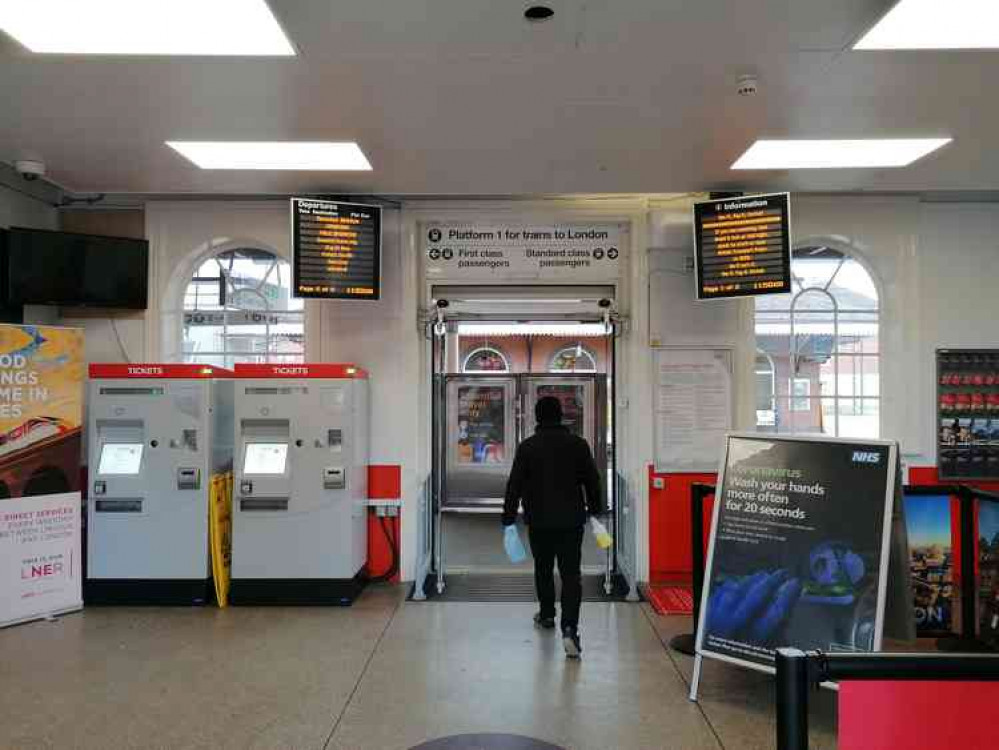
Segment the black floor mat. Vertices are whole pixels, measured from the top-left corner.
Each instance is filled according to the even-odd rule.
[[[442,594],[437,593],[435,576],[428,576],[424,589],[428,601],[451,602],[482,602],[515,603],[536,601],[533,574],[447,574],[445,578],[446,587]],[[622,576],[614,576],[612,593],[608,596],[604,590],[604,575],[583,575],[583,602],[624,601],[629,590]],[[560,585],[556,575],[556,588]]]

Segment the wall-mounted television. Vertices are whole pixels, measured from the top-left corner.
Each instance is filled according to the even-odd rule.
[[[7,297],[10,304],[28,304],[139,309],[147,308],[149,247],[146,240],[79,234],[13,227],[7,233]]]

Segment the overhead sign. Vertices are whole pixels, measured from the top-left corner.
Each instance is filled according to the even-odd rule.
[[[884,624],[892,513],[896,484],[897,445],[891,442],[749,436],[730,436],[718,484],[697,641],[697,653],[760,669],[773,670],[775,648],[788,647],[836,652],[867,652],[880,650]]]
[[[7,493],[0,503],[0,626],[82,608],[80,460],[84,367],[83,333],[77,329],[37,326],[0,326],[0,478]]]
[[[376,206],[308,199],[291,199],[291,208],[293,259],[293,293],[295,297],[337,299],[378,299],[380,295],[381,229],[381,208]]]
[[[697,299],[704,300],[791,292],[789,193],[716,200],[694,204],[694,223],[697,290]]]
[[[427,273],[430,278],[483,281],[515,279],[548,280],[566,282],[615,280],[625,265],[629,243],[629,226],[625,223],[565,224],[459,224],[429,223],[421,225],[420,233]]]

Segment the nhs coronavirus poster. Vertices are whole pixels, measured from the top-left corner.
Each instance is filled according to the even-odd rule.
[[[84,362],[82,330],[55,327],[0,325],[0,626],[74,610],[82,607],[80,459],[81,455]]]
[[[853,652],[879,650],[884,621],[892,512],[896,483],[897,448],[894,443],[874,441],[863,442],[817,439],[732,436],[728,438],[715,509],[698,640],[698,652],[757,668],[772,668],[777,647]]]

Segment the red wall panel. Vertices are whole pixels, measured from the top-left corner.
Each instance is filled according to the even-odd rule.
[[[650,582],[667,581],[689,582],[691,571],[691,536],[690,491],[691,485],[697,483],[715,484],[716,478],[715,473],[682,473],[656,474],[650,465],[649,472],[649,520]],[[711,503],[707,503],[705,510],[705,538],[710,530],[711,514]],[[652,485],[656,479],[663,479],[664,489],[657,489]]]
[[[892,748],[911,750],[991,750],[997,747],[996,731],[991,717],[999,701],[999,683],[895,682],[843,682],[840,689],[838,747],[842,750],[877,750]]]

